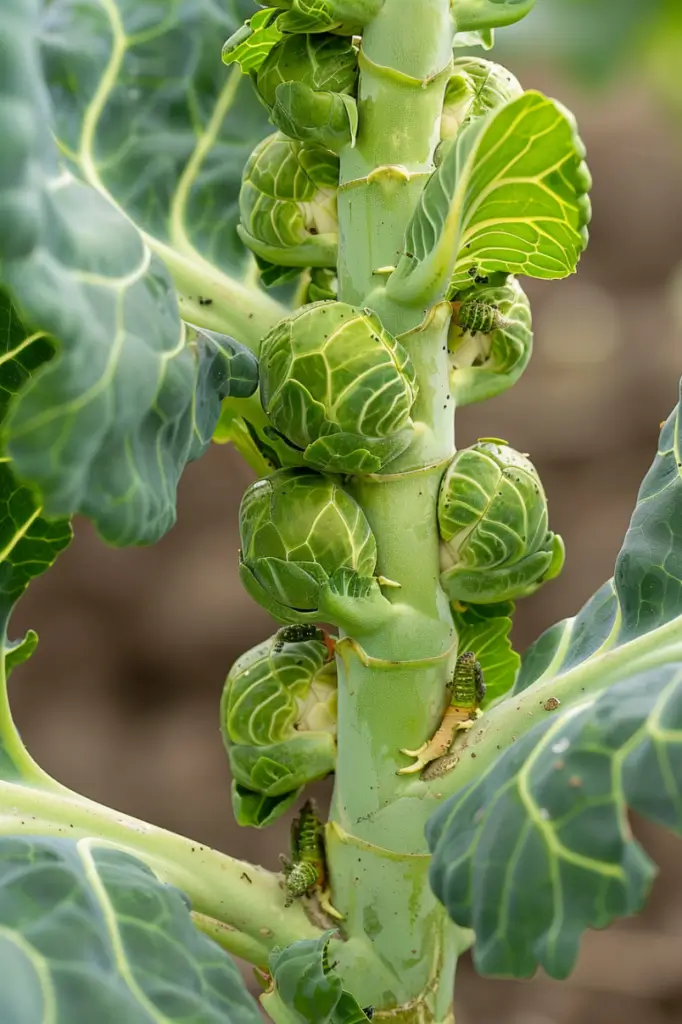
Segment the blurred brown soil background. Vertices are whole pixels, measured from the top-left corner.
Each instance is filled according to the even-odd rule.
[[[216,722],[223,679],[235,657],[273,631],[272,622],[241,590],[237,574],[237,508],[252,475],[231,449],[215,447],[182,478],[177,526],[154,548],[119,551],[105,547],[86,522],[77,521],[75,542],[46,576],[34,583],[12,620],[14,636],[30,626],[40,633],[39,651],[12,678],[12,698],[18,724],[32,752],[51,774],[88,796],[231,853],[276,868],[278,852],[287,850],[288,819],[261,833],[236,827],[231,817],[228,768]],[[596,95],[577,90],[549,70],[513,64],[524,84],[560,97],[577,115],[594,179],[591,242],[577,276],[565,282],[529,286],[534,311],[535,354],[530,368],[512,392],[458,413],[458,446],[463,447],[482,435],[504,437],[535,460],[549,495],[551,526],[565,537],[569,561],[562,577],[519,606],[515,636],[521,650],[555,620],[575,612],[610,574],[643,475],[654,456],[659,424],[673,407],[682,363],[682,328],[671,293],[674,269],[682,262],[682,126],[668,122],[638,79],[623,79]],[[640,917],[587,937],[575,976],[561,984],[540,976],[528,983],[478,979],[466,957],[457,976],[457,1024],[668,1024],[682,1020],[682,876],[679,841],[639,821],[636,830],[661,869],[648,907]],[[321,800],[327,799],[329,785],[315,787]]]

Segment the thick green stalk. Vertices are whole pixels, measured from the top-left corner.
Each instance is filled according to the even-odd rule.
[[[328,851],[335,903],[346,916],[344,945],[334,952],[358,999],[390,1014],[391,1022],[445,1022],[451,1020],[451,1002],[458,937],[428,888],[424,823],[434,808],[433,795],[424,787],[415,799],[406,795],[412,784],[396,772],[409,762],[399,748],[419,746],[435,727],[442,713],[446,683],[456,656],[456,638],[448,603],[440,587],[436,498],[443,471],[454,451],[454,410],[447,384],[446,333],[451,310],[446,304],[431,311],[396,306],[385,298],[386,268],[394,265],[403,245],[405,229],[434,161],[444,90],[451,61],[453,29],[448,0],[387,0],[376,20],[365,31],[362,42],[358,145],[341,157],[339,282],[341,300],[370,305],[410,352],[421,386],[415,413],[417,437],[406,453],[389,466],[390,474],[358,479],[349,487],[370,520],[379,547],[378,572],[401,586],[383,591],[394,607],[394,615],[377,631],[339,643],[339,749],[332,814],[328,828]]]
[[[393,266],[403,249],[405,228],[433,166],[433,154],[439,138],[444,91],[452,59],[453,27],[449,4],[443,0],[425,0],[417,5],[411,0],[386,0],[377,18],[364,32],[360,57],[361,70],[358,97],[359,131],[356,146],[342,153],[339,198],[339,296],[352,303],[362,303],[376,290],[382,292],[386,268]],[[400,333],[421,320],[422,315],[390,314],[382,308],[382,318],[393,333]]]

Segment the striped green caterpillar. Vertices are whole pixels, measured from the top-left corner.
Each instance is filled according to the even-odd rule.
[[[440,725],[433,737],[416,750],[401,748],[401,752],[416,759],[414,763],[399,770],[397,774],[409,774],[419,772],[430,763],[447,755],[458,731],[470,729],[481,714],[479,706],[485,695],[485,684],[482,669],[473,652],[469,651],[461,654],[457,660],[452,680],[447,684],[450,700]]]
[[[285,874],[285,907],[291,906],[295,899],[317,894],[320,907],[331,917],[338,919],[344,917],[331,905],[327,875],[322,823],[318,816],[314,802],[308,799],[292,823],[291,830],[291,861],[281,856]]]
[[[451,706],[470,712],[478,708],[485,696],[486,687],[481,666],[473,652],[469,651],[462,654],[458,657],[453,679],[446,685],[451,692]]]
[[[273,639],[273,652],[280,653],[288,643],[298,643],[310,640],[316,640],[324,644],[328,652],[328,662],[334,656],[335,646],[334,639],[323,629],[313,624],[292,624],[279,628]]]
[[[291,863],[284,862],[286,877],[286,893],[285,906],[291,906],[296,898],[311,895],[316,888],[324,888],[325,880],[325,859],[321,831],[322,825],[317,815],[313,801],[309,799],[303,806],[298,817],[292,822],[291,833]]]
[[[499,307],[495,304],[486,302],[479,299],[471,299],[458,303],[453,303],[454,318],[456,323],[461,327],[463,331],[474,336],[478,333],[486,335],[507,325],[507,322],[499,311]]]
[[[342,1024],[364,1024],[365,1020],[373,1020],[374,1012],[372,1005],[361,1009],[355,999],[349,992],[343,991],[335,1010],[334,1020]],[[330,964],[329,953],[330,936],[325,943],[322,952],[322,969],[324,974],[330,974],[337,966],[336,962]]]

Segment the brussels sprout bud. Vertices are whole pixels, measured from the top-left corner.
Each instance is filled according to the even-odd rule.
[[[261,402],[275,428],[304,454],[307,463],[324,470],[347,473],[374,473],[407,448],[414,429],[410,416],[417,394],[417,381],[409,356],[374,313],[339,302],[320,302],[309,305],[275,326],[262,342],[260,360]]]
[[[271,120],[286,136],[300,141],[317,143],[335,153],[340,153],[346,145],[354,145],[358,127],[357,101],[348,95],[326,91],[316,92],[302,82],[281,83],[277,88],[275,104],[271,111]]]
[[[280,470],[253,484],[244,494],[240,508],[241,563],[240,570],[244,585],[251,595],[277,618],[285,622],[310,621],[325,617],[319,613],[332,578],[340,570],[349,570],[361,577],[372,577],[377,559],[376,541],[362,509],[348,493],[332,479],[307,470]]]
[[[332,152],[316,144],[294,141],[278,132],[263,139],[252,153],[244,169],[239,200],[241,220],[238,231],[244,243],[263,259],[279,266],[334,267],[336,263],[338,226],[336,197],[339,177],[339,159]]]
[[[336,269],[332,270],[323,268],[313,268],[310,273],[310,280],[306,294],[306,303],[316,302],[326,300],[336,300],[338,292],[338,283]]]
[[[463,57],[455,60],[453,64],[453,72],[446,87],[441,122],[441,139],[446,140],[454,139],[462,125],[482,116],[520,96],[523,90],[515,76],[502,66],[481,58],[473,57]]]
[[[528,364],[532,351],[531,309],[528,299],[515,278],[509,277],[501,284],[474,287],[455,293],[452,303],[453,313],[448,339],[451,391],[458,407],[495,396],[506,390],[516,382]]]
[[[544,582],[559,574],[563,564],[563,541],[548,529],[547,501],[538,475],[530,460],[503,442],[495,439],[481,439],[473,447],[457,452],[442,481],[438,502],[438,516],[441,539],[441,582],[450,599],[466,603],[483,604],[520,598],[533,592]]]
[[[336,751],[336,669],[326,644],[317,637],[284,642],[272,637],[237,659],[226,679],[220,709],[221,729],[235,783],[236,807],[240,824],[262,825],[279,816],[299,793],[302,786],[334,770]],[[258,813],[247,813],[248,806],[260,808],[267,806],[267,821]],[[257,794],[270,799],[267,804],[247,797]]]
[[[274,107],[277,87],[284,83],[300,82],[317,92],[324,91],[335,93],[353,93],[358,75],[357,51],[349,40],[333,35],[321,34],[315,36],[295,35],[286,37],[271,49],[256,75],[256,88],[268,107]]]
[[[363,28],[376,16],[383,5],[384,0],[275,0],[275,6],[287,11],[277,20],[283,32],[292,33],[308,33],[331,32],[347,36],[360,34]]]

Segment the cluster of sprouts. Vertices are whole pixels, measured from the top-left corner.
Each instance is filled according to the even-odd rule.
[[[358,308],[336,299],[338,155],[357,129],[358,35],[374,12],[370,3],[295,0],[259,12],[224,45],[223,58],[247,71],[277,130],[257,144],[244,169],[240,198],[240,236],[255,255],[266,287],[302,277],[307,283],[306,304],[277,324],[260,343],[260,400],[267,419],[267,457],[276,469],[247,489],[240,508],[240,575],[250,595],[281,623],[332,623],[343,632],[355,613],[380,615],[382,579],[376,576],[377,545],[368,520],[347,485],[353,478],[385,473],[413,441],[419,385],[409,354],[370,308]],[[334,771],[336,670],[326,646],[313,632],[284,641],[276,635],[239,659],[227,677],[221,713],[223,733],[234,776],[233,798],[238,821],[262,827],[288,808],[308,782]],[[563,563],[563,543],[548,527],[546,497],[532,462],[501,440],[484,440],[456,454],[443,477],[438,504],[443,589],[457,607],[518,600],[558,573]],[[477,276],[475,268],[464,287],[456,281],[447,295],[453,313],[448,337],[450,390],[458,406],[500,394],[517,380],[532,355],[530,303],[512,275]],[[445,92],[437,162],[469,124],[521,95],[521,86],[507,70],[480,57],[455,59]]]

